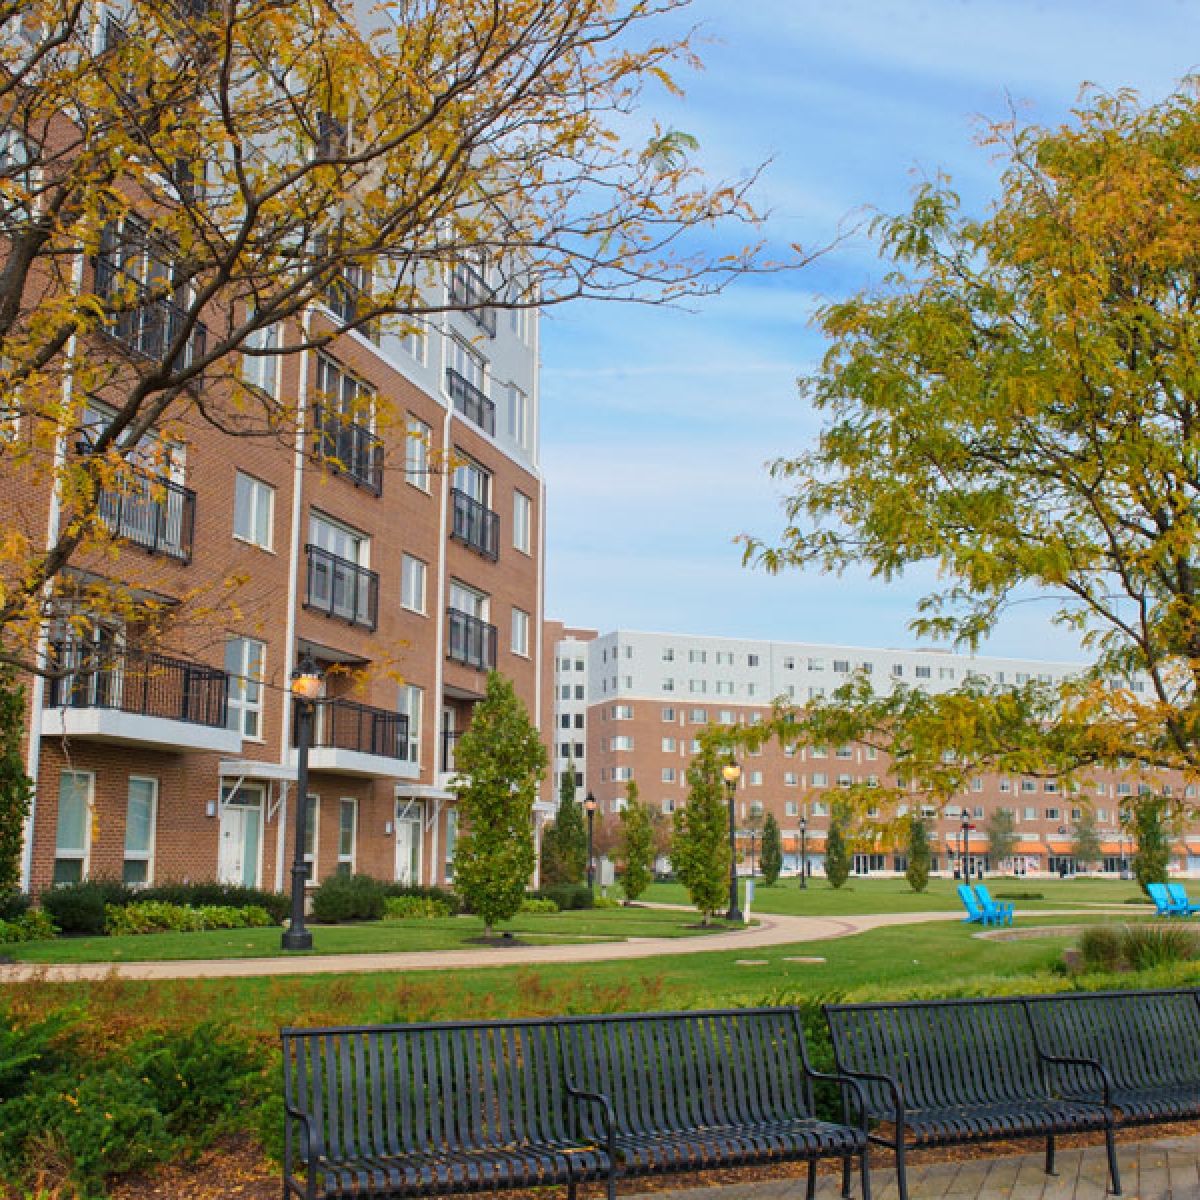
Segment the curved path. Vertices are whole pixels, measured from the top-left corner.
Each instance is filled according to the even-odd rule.
[[[302,957],[69,964],[9,964],[0,966],[0,984],[32,981],[71,982],[112,978],[135,979],[215,978],[431,970],[610,961],[729,950],[751,951],[767,947],[840,938],[880,927],[940,921],[962,921],[961,911],[847,915],[828,918],[755,913],[758,926],[684,939],[648,938],[619,942],[477,948],[456,950],[364,954],[306,955]],[[1036,916],[1078,915],[1089,910],[1078,909],[1038,910]]]

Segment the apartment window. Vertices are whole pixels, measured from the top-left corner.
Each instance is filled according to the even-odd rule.
[[[363,567],[369,567],[370,537],[355,529],[315,512],[310,515],[309,541],[312,545],[346,562]]]
[[[153,879],[153,862],[159,781],[153,777],[130,776],[128,784],[126,822],[122,878],[125,883],[132,885],[146,885]]]
[[[891,673],[893,677],[898,678],[903,677],[904,671],[903,665],[899,663],[894,663],[891,668]]]
[[[661,772],[662,782],[667,782],[672,783],[676,782],[676,769],[672,767],[664,767]]]
[[[675,658],[675,653],[674,649],[670,647],[667,647],[662,650],[662,661],[667,662],[673,662]]]
[[[512,610],[512,652],[523,657],[529,657],[529,642],[530,614],[514,606]]]
[[[575,729],[584,729],[584,714],[578,713],[574,715],[573,723]]]
[[[928,666],[924,666],[918,665],[915,669],[915,677],[919,679],[931,679],[931,668]]]
[[[1060,819],[1060,810],[1054,807],[1045,809],[1045,819],[1051,821],[1055,821]]]
[[[719,724],[731,725],[735,723],[734,714],[732,710],[723,710],[718,711],[717,719]]]
[[[784,774],[783,781],[785,786],[798,786],[798,777],[796,772],[787,772]]]
[[[664,706],[661,711],[661,719],[665,722],[674,722],[676,719],[676,709],[672,706]]]
[[[617,720],[629,720],[633,719],[633,711],[631,706],[627,705],[613,705],[613,718]]]
[[[584,685],[575,685],[574,690],[574,698],[577,700],[584,700]]]
[[[1058,789],[1057,781],[1047,780],[1043,784],[1043,791],[1046,793],[1057,793]]]
[[[661,748],[663,752],[672,753],[676,752],[677,748],[677,742],[675,738],[665,737],[661,739]]]
[[[532,428],[529,397],[519,388],[509,383],[507,401],[508,434],[517,446],[527,451],[531,448],[532,442],[531,434]]]
[[[404,350],[418,364],[424,366],[427,362],[427,350],[428,344],[427,329],[424,323],[418,318],[410,317],[408,326],[401,339]]]
[[[824,787],[828,786],[828,774],[824,772],[815,772],[812,776],[812,787]]]
[[[427,564],[415,557],[405,554],[402,557],[402,593],[401,602],[403,607],[416,613],[422,614],[426,612],[425,602],[426,592]]]
[[[689,682],[689,691],[693,693],[704,694],[707,689],[707,681],[702,679],[691,679]]]
[[[560,718],[560,728],[567,729],[571,728],[571,714],[562,714]]]
[[[1007,778],[1001,778],[998,785],[1000,793],[1009,793],[1011,790],[1011,781]]]
[[[574,664],[576,672],[577,671],[583,672],[584,668],[584,661],[581,659],[576,659]]]
[[[570,699],[571,693],[571,685],[561,685],[561,698],[565,700]]]
[[[60,774],[53,883],[59,884],[80,882],[86,878],[90,846],[91,818],[90,813],[94,782],[92,772],[65,770]]]
[[[819,817],[828,816],[828,805],[821,801],[817,800],[812,802],[810,806],[812,815]]]
[[[262,681],[264,677],[265,644],[255,639],[229,635],[226,641],[224,667],[228,676],[227,693],[227,727],[250,739],[261,740],[264,696]]]
[[[669,677],[663,679],[661,690],[665,692],[675,692],[675,680]]]
[[[703,650],[694,650],[689,650],[688,659],[690,663],[706,663],[707,659],[707,652]]]
[[[807,662],[807,669],[810,671],[824,671],[824,660],[819,658],[809,658]]]
[[[979,793],[983,791],[983,779],[976,777],[971,780],[970,788],[972,792]]]
[[[837,786],[843,788],[848,788],[852,786],[853,780],[851,776],[845,773],[837,775]]]
[[[828,751],[827,746],[819,745],[814,745],[808,749],[808,756],[813,759],[822,759],[827,757]]]
[[[279,326],[273,324],[249,333],[243,341],[241,376],[244,382],[261,390],[273,397],[275,393],[278,369]]]
[[[1036,791],[1036,783],[1034,780],[1024,779],[1021,782],[1021,789],[1022,793],[1032,793]]]
[[[532,502],[530,498],[520,491],[515,491],[513,505],[513,542],[514,548],[527,554],[531,553],[531,528]]]
[[[1033,807],[1025,807],[1023,811],[1024,813],[1024,820],[1029,821],[1033,821],[1037,819],[1037,810]]]
[[[799,815],[799,809],[798,802],[794,801],[785,801],[785,816],[790,817],[795,817]]]
[[[670,815],[674,813],[676,809],[676,804],[674,798],[663,798],[661,801],[661,810],[664,815]]]
[[[400,686],[398,696],[397,711],[407,717],[408,733],[407,760],[415,764],[420,762],[420,744],[423,704],[423,691],[420,687],[405,684]]]
[[[356,854],[357,800],[353,798],[341,798],[339,809],[339,832],[337,874],[342,875],[354,875]]]
[[[843,674],[848,674],[851,670],[851,666],[849,660],[840,660],[834,659],[832,668],[834,673]]]
[[[759,666],[760,660],[760,656],[757,654],[747,654],[747,666],[752,668]]]
[[[835,752],[836,758],[840,759],[849,760],[853,760],[853,748],[847,745],[838,746]]]
[[[304,860],[309,866],[308,879],[310,883],[315,883],[318,873],[317,854],[319,843],[320,805],[320,796],[310,794],[307,799],[304,844]]]
[[[612,769],[611,777],[613,782],[627,782],[633,779],[633,768],[630,766],[617,766]]]
[[[795,660],[794,656],[785,656],[783,660],[783,665],[784,669],[789,670],[795,669]]]
[[[618,735],[611,738],[610,746],[613,751],[630,751],[634,748],[634,744],[632,736],[628,735]]]
[[[702,708],[693,708],[690,712],[690,723],[694,725],[706,724],[708,719],[707,710]]]
[[[485,389],[486,377],[486,359],[469,345],[457,337],[450,337],[448,348],[448,366],[473,387],[481,392]]]
[[[429,452],[431,443],[432,429],[428,424],[414,417],[409,417],[406,427],[405,462],[405,481],[426,492],[430,492],[430,481]]]
[[[271,551],[273,540],[273,510],[275,491],[273,487],[238,470],[235,475],[233,535],[240,540]]]
[[[316,454],[335,468],[378,495],[382,487],[382,443],[375,435],[375,394],[370,385],[352,375],[340,363],[320,353],[317,358],[317,380],[318,400],[314,415]]]

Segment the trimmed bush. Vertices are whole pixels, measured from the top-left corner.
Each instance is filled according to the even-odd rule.
[[[189,932],[213,929],[227,929],[268,926],[274,921],[264,908],[250,906],[242,908],[212,905],[197,907],[154,901],[141,901],[130,905],[108,907],[106,917],[106,932],[111,935],[140,934],[163,932]]]
[[[31,903],[30,896],[16,889],[7,891],[0,891],[0,921],[10,922],[15,921],[29,911]]]
[[[262,909],[269,913],[274,924],[281,924],[290,912],[290,897],[286,894],[238,885],[207,881],[186,883],[166,882],[140,890],[134,899],[141,901],[151,900],[198,908],[214,906],[244,909],[252,907]]]
[[[556,903],[548,898],[526,897],[522,902],[519,912],[527,914],[554,914],[560,911]]]
[[[595,896],[592,906],[595,909],[615,909],[621,907],[620,903],[616,898],[604,895]]]
[[[35,910],[26,913],[12,920],[0,920],[0,944],[53,939],[58,931],[46,913]]]
[[[106,907],[129,904],[140,897],[124,883],[114,880],[95,879],[79,883],[55,886],[40,895],[40,906],[63,934],[103,935],[105,931]]]
[[[322,882],[312,895],[312,913],[316,921],[330,923],[353,921],[378,920],[384,916],[385,896],[382,884],[371,876],[363,875],[332,875]]]
[[[593,905],[592,896],[585,884],[557,884],[544,887],[533,893],[534,899],[547,899],[553,901],[560,911],[570,911],[591,908]]]
[[[403,895],[401,896],[385,896],[383,916],[384,920],[427,919],[448,917],[452,915],[448,906],[441,900],[431,897]]]
[[[444,906],[449,915],[459,915],[465,910],[461,897],[449,889],[435,886],[426,886],[393,882],[381,883],[385,897],[413,897],[435,901]]]

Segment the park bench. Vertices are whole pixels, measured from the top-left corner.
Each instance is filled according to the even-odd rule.
[[[1052,1055],[1039,1049],[1026,1007],[1020,997],[871,1004],[826,1005],[825,1009],[839,1072],[863,1082],[871,1128],[871,1140],[891,1148],[895,1154],[900,1200],[907,1200],[906,1151],[921,1147],[1033,1136],[1046,1138],[1046,1173],[1053,1173],[1056,1135],[1101,1130],[1105,1132],[1113,1191],[1120,1191],[1113,1139],[1113,1114],[1102,1097],[1081,1099],[1068,1095],[1066,1071],[1082,1065],[1068,1054]]]
[[[1025,998],[1038,1046],[1042,1053],[1085,1060],[1065,1068],[1061,1081],[1064,1094],[1109,1106],[1119,1127],[1200,1118],[1200,995],[1193,988],[1151,991],[1084,993]]]
[[[1200,904],[1193,903],[1188,896],[1185,886],[1180,882],[1171,882],[1166,885],[1168,896],[1175,911],[1182,916],[1192,916],[1200,911]]]
[[[611,1153],[619,1176],[642,1176],[756,1163],[807,1161],[809,1199],[815,1194],[817,1161],[825,1157],[843,1160],[847,1195],[851,1158],[860,1158],[863,1198],[870,1197],[865,1120],[859,1086],[840,1077],[817,1072],[810,1063],[798,1011],[784,1007],[697,1012],[632,1014],[561,1019],[562,1055],[570,1088],[606,1097],[607,1107],[602,1119],[594,1108],[583,1115],[587,1132]],[[846,1112],[860,1111],[859,1126],[833,1124],[815,1117],[813,1084],[820,1079],[848,1088]]]
[[[809,1198],[815,1191],[817,1161],[841,1159],[847,1188],[853,1156],[861,1162],[864,1200],[870,1200],[865,1115],[857,1128],[817,1120],[814,1115],[814,1082],[843,1083],[847,1111],[863,1111],[859,1084],[818,1072],[810,1066],[797,1010],[770,1009],[598,1016],[534,1021],[464,1022],[374,1027],[283,1030],[285,1125],[284,1190],[307,1200],[417,1196],[564,1184],[573,1198],[578,1183],[604,1179],[611,1200],[619,1178],[756,1163],[807,1161]]]
[[[1163,917],[1188,915],[1170,895],[1165,884],[1159,883],[1148,883],[1146,886],[1147,892],[1156,907],[1156,915]]]

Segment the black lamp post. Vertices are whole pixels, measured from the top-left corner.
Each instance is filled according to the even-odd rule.
[[[590,895],[594,897],[594,880],[595,876],[594,857],[594,816],[598,804],[593,795],[589,790],[584,803],[584,807],[587,818],[587,884]]]
[[[722,768],[722,773],[727,786],[728,801],[730,863],[730,904],[726,916],[727,920],[733,922],[743,922],[744,918],[739,906],[736,860],[736,839],[735,792],[742,768],[735,762],[731,761]]]
[[[969,882],[968,852],[969,846],[969,831],[970,827],[968,819],[964,816],[961,825],[961,848],[960,855],[961,875],[963,882]]]
[[[756,870],[757,828],[751,828],[749,832],[750,838],[750,878],[754,881]]]
[[[308,762],[315,708],[323,693],[324,675],[307,652],[291,674],[291,685],[294,701],[297,736],[297,788],[294,855],[291,871],[291,920],[281,939],[282,950],[310,950],[313,944],[312,933],[306,929],[304,916],[305,892],[308,870],[304,857],[307,826]]]
[[[807,820],[806,815],[802,815],[800,819],[801,847],[801,872],[800,889],[806,889],[807,885],[807,859],[806,842]]]

